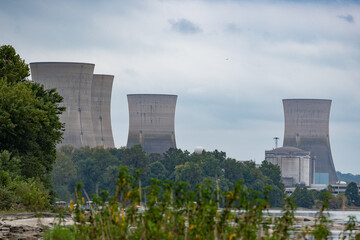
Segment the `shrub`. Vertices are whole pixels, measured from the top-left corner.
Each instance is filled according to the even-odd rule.
[[[12,183],[9,188],[15,197],[15,202],[23,206],[25,210],[37,212],[35,211],[41,211],[50,208],[49,199],[49,193],[48,191],[39,180],[30,179],[26,181],[19,180]]]
[[[16,198],[12,192],[7,189],[3,187],[0,187],[0,210],[7,210],[12,208],[13,204],[14,203]]]

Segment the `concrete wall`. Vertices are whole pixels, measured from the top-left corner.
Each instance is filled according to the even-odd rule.
[[[176,95],[148,94],[127,94],[129,110],[129,132],[127,146],[129,148],[140,143],[146,153],[164,153],[170,148],[176,148],[175,134],[174,126],[175,112],[177,97]]]
[[[312,177],[313,173],[313,167],[311,161],[310,152],[309,152],[291,147],[282,147],[269,151],[265,151],[265,158],[267,161],[277,165],[280,167],[283,180],[286,187],[291,187],[288,183],[299,184],[303,183],[307,186],[311,186],[313,179]],[[289,179],[293,179],[293,181],[288,181]]]
[[[311,152],[312,157],[316,159],[315,173],[329,173],[329,183],[332,184],[336,183],[337,178],[330,148],[329,133],[329,119],[331,103],[331,100],[313,99],[285,99],[283,102],[285,121],[285,129],[283,146],[293,146]]]
[[[112,133],[111,120],[111,99],[112,87],[114,76],[110,75],[104,75],[94,74],[92,83],[91,92],[92,121],[94,130],[95,141],[97,146],[102,146],[106,148],[114,148],[114,142]]]
[[[91,87],[93,78],[94,64],[82,63],[50,62],[41,62],[37,63],[30,63],[31,73],[33,81],[43,84],[46,89],[52,88],[56,88],[58,93],[64,97],[63,104],[67,109],[60,117],[60,120],[65,123],[65,131],[63,137],[63,142],[57,146],[70,144],[76,147],[88,146],[92,147],[96,146],[91,114]]]

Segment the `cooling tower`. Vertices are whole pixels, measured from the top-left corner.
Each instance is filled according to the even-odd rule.
[[[138,144],[141,144],[145,152],[149,154],[152,153],[164,153],[170,148],[176,148],[174,129],[174,123],[175,111],[177,96],[175,95],[147,94],[127,94],[129,110],[129,132],[127,146],[128,148]]]
[[[111,107],[111,99],[112,87],[114,76],[110,75],[102,75],[94,74],[92,83],[91,92],[92,121],[94,130],[95,140],[97,146],[102,146],[106,148],[114,148],[114,143],[111,125],[111,113],[110,115]]]
[[[64,99],[62,105],[66,107],[66,111],[60,116],[60,121],[65,123],[65,130],[62,143],[59,145],[71,145],[78,148],[84,146],[88,146],[92,147],[96,146],[92,121],[91,110],[91,87],[93,78],[94,64],[82,63],[49,62],[40,62],[38,63],[30,63],[32,79],[34,81],[43,84],[46,89],[52,88],[56,88],[58,93],[63,96]]]
[[[329,133],[329,118],[330,114],[331,100],[309,99],[285,99],[283,102],[285,121],[285,129],[283,146],[290,146],[299,148],[303,150],[310,151],[313,159],[315,159],[315,184],[336,184],[337,178],[330,148]]]

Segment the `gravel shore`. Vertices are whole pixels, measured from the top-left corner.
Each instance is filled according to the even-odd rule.
[[[44,212],[42,213],[27,213],[5,214],[0,214],[0,239],[5,240],[22,239],[27,240],[42,239],[42,235],[46,230],[59,223],[59,216],[56,214]],[[73,221],[70,215],[66,215],[63,220],[61,224],[66,225],[72,225]]]

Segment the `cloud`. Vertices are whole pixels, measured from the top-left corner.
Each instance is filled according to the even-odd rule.
[[[226,29],[226,30],[231,33],[236,33],[236,34],[244,32],[242,30],[242,29],[235,24],[233,23],[229,23]]]
[[[20,55],[28,62],[45,61],[74,61],[96,63],[95,72],[115,75],[112,98],[112,126],[117,148],[127,144],[128,110],[126,93],[154,93],[175,94],[179,96],[176,111],[176,140],[179,147],[191,151],[199,144],[207,150],[219,149],[227,152],[228,156],[240,159],[255,159],[259,161],[264,158],[264,150],[273,148],[273,136],[283,137],[283,112],[281,98],[329,98],[333,100],[330,122],[331,145],[337,170],[358,173],[360,167],[354,168],[354,158],[360,155],[359,145],[360,99],[359,65],[360,59],[360,22],[355,20],[359,17],[360,4],[330,4],[320,1],[313,3],[309,0],[297,2],[279,1],[220,1],[216,0],[184,1],[137,1],[114,0],[106,1],[64,0],[53,3],[37,0],[30,1],[20,0],[16,1],[5,1],[0,10],[0,28],[2,44],[12,44]]]
[[[348,15],[339,15],[338,18],[342,19],[350,23],[353,23],[354,21],[354,19],[352,15],[350,14],[346,14]]]
[[[173,30],[184,34],[194,34],[202,31],[202,29],[195,24],[188,20],[183,18],[177,21],[171,20],[169,20],[169,24],[170,23]]]

